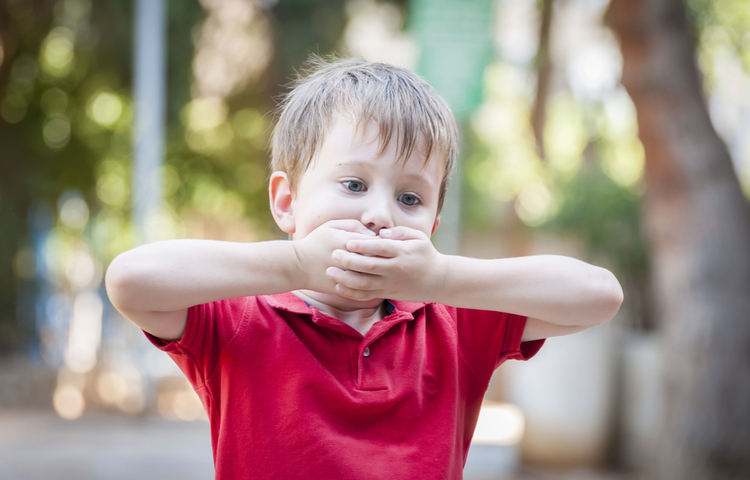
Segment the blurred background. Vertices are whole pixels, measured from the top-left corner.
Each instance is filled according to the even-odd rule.
[[[532,362],[505,364],[493,378],[466,469],[466,478],[563,478],[750,479],[750,2],[746,0],[107,0],[0,0],[0,479],[53,478],[213,478],[210,438],[201,403],[175,365],[110,305],[101,279],[113,257],[144,242],[175,238],[257,241],[282,238],[267,209],[268,145],[276,102],[310,53],[352,55],[407,67],[425,77],[451,103],[462,132],[460,167],[453,179],[435,243],[440,251],[479,257],[566,254],[613,270],[625,289],[625,304],[612,322],[576,335],[549,340]]]

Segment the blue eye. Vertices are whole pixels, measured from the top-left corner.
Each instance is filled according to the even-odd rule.
[[[399,195],[398,200],[407,206],[412,206],[416,205],[420,203],[420,199],[415,195],[411,194],[403,194]]]
[[[342,183],[346,186],[346,188],[349,190],[356,193],[361,192],[365,190],[365,187],[363,183],[359,181],[346,181]]]

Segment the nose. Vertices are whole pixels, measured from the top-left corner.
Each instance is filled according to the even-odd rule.
[[[360,221],[370,230],[378,234],[381,229],[386,228],[390,228],[394,227],[391,200],[385,195],[369,195],[367,204],[364,209]]]

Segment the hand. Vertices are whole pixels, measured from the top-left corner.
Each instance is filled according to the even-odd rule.
[[[335,292],[344,297],[360,300],[375,298],[384,298],[409,301],[431,301],[444,283],[446,267],[445,257],[436,250],[425,233],[406,227],[395,227],[388,230],[382,230],[379,237],[352,239],[346,242],[345,247],[334,250],[331,256],[337,265],[326,269],[326,274],[335,284]]]
[[[338,249],[344,249],[348,241],[362,241],[378,237],[374,232],[368,229],[360,222],[356,220],[332,220],[321,225],[302,239],[293,242],[298,264],[294,271],[301,276],[293,283],[301,288],[313,290],[324,293],[337,293],[334,281],[326,275],[326,270],[330,267],[336,265],[332,257],[332,252]]]

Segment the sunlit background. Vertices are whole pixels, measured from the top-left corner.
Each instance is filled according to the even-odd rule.
[[[658,358],[649,262],[641,218],[645,157],[634,104],[620,82],[623,62],[617,38],[603,19],[608,0],[560,0],[553,2],[548,42],[540,42],[546,1],[524,0],[456,2],[348,0],[328,1],[169,0],[167,6],[165,161],[154,173],[163,197],[146,222],[149,241],[184,237],[256,242],[281,237],[267,209],[268,142],[276,100],[310,53],[354,55],[411,68],[429,79],[450,101],[462,127],[461,172],[454,178],[447,220],[435,242],[442,249],[480,257],[554,253],[569,254],[614,270],[626,290],[626,303],[612,324],[577,340],[550,340],[534,363],[502,370],[493,379],[474,443],[515,449],[509,459],[553,464],[636,465],[657,408]],[[160,107],[136,104],[132,87],[135,1],[5,0],[0,7],[0,252],[3,268],[0,292],[0,348],[11,364],[27,364],[54,372],[46,400],[13,397],[15,405],[49,404],[60,417],[71,421],[92,412],[158,416],[177,421],[207,420],[200,401],[172,361],[145,341],[142,333],[110,306],[102,280],[111,259],[140,242],[133,218],[133,129],[135,113]],[[728,148],[746,197],[750,192],[750,6],[744,0],[690,0],[685,3],[697,43],[697,59],[713,124]],[[431,40],[440,25],[455,29],[462,59]],[[529,375],[562,377],[559,395],[527,385]],[[573,426],[577,388],[590,389],[582,423]],[[461,26],[440,13],[470,9],[479,21]],[[473,66],[454,76],[461,81],[458,90],[445,80],[459,60]],[[574,438],[567,443],[583,453],[545,446],[545,439]],[[586,368],[593,361],[574,356],[589,344],[600,370]],[[582,367],[576,374],[559,365],[565,361]]]

